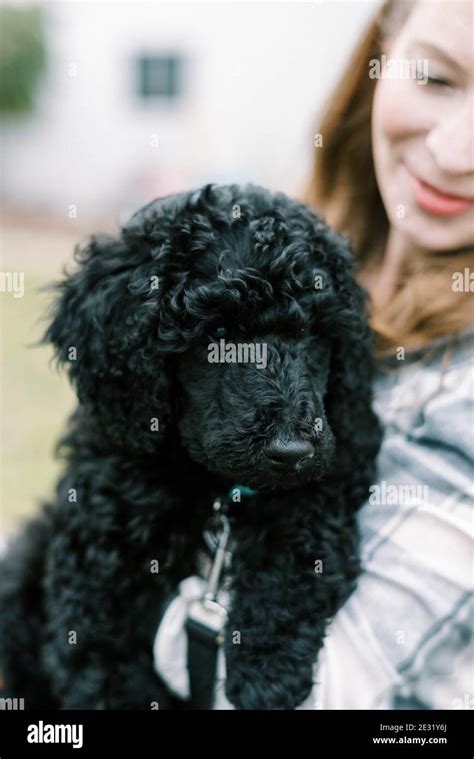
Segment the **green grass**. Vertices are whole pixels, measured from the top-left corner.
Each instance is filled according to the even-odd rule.
[[[36,231],[28,236],[35,246],[27,250],[22,245],[27,242],[25,230],[13,230],[12,234],[2,232],[2,271],[25,271],[25,295],[16,299],[12,293],[0,292],[0,309],[1,325],[0,350],[2,369],[1,392],[2,424],[1,450],[2,476],[0,490],[0,535],[16,529],[25,517],[37,511],[40,503],[51,495],[61,465],[54,458],[54,448],[58,438],[65,426],[65,422],[74,405],[74,397],[64,374],[60,374],[51,362],[52,352],[49,347],[32,347],[32,343],[38,340],[45,327],[44,317],[51,294],[39,290],[57,277],[63,264],[70,258],[72,247],[68,236],[59,236],[54,239],[56,247],[54,255],[44,255],[50,233],[39,232],[43,245],[37,246]],[[30,254],[33,249],[39,252],[38,256]]]

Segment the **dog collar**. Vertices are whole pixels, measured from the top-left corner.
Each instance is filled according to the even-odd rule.
[[[231,498],[233,493],[235,490],[239,490],[242,495],[245,496],[253,496],[257,494],[257,491],[253,489],[243,485],[236,484],[229,490],[228,497]]]

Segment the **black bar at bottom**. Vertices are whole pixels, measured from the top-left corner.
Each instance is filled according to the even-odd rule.
[[[2,709],[0,713],[0,759],[22,759],[26,757],[87,757],[128,756],[134,759],[144,759],[174,755],[189,748],[194,756],[197,750],[209,757],[226,756],[241,748],[247,756],[249,748],[256,748],[267,756],[273,745],[281,755],[283,748],[291,750],[290,759],[307,755],[309,759],[325,759],[336,755],[346,757],[455,757],[459,759],[471,759],[474,755],[472,735],[472,712],[467,710],[451,711],[268,711],[264,712],[222,711],[153,711],[148,712],[114,711],[27,711]]]

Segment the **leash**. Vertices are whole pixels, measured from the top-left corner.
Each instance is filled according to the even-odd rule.
[[[185,626],[187,637],[187,665],[189,674],[191,697],[194,709],[211,710],[214,695],[218,650],[224,639],[224,632],[228,614],[226,609],[218,600],[223,570],[227,570],[231,567],[232,554],[228,547],[230,540],[230,522],[227,514],[229,507],[229,495],[222,499],[216,499],[213,504],[213,512],[209,528],[204,530],[203,538],[209,551],[214,555],[205,591],[201,599],[194,601],[190,606]],[[237,487],[244,496],[255,495],[257,492],[243,486],[236,486],[230,490],[231,494]]]

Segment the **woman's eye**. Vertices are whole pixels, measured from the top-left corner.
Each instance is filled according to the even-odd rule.
[[[428,76],[427,79],[427,83],[431,85],[443,87],[448,87],[452,85],[449,81],[439,77],[432,76]]]
[[[438,87],[449,87],[453,84],[445,78],[431,74],[428,74],[428,70],[424,68],[416,68],[417,78],[417,83],[424,85],[430,85]]]
[[[419,85],[429,85],[437,87],[452,87],[452,82],[440,76],[433,74],[428,73],[428,66],[424,65],[422,66],[420,61],[420,65],[416,65],[416,83]],[[422,63],[428,64],[427,59]]]

